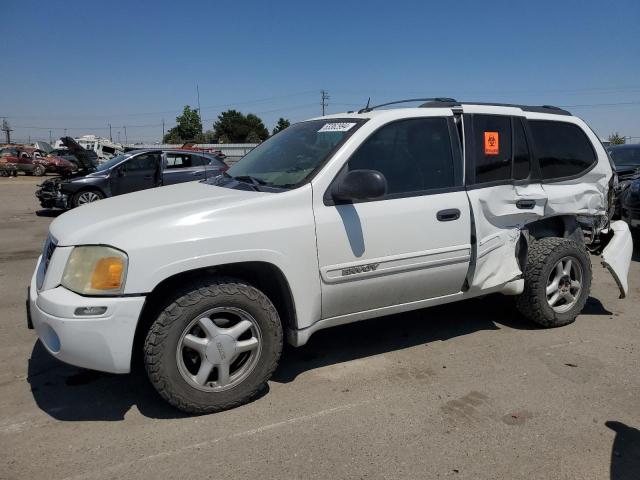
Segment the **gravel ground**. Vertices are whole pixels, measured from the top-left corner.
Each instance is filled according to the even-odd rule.
[[[631,297],[620,301],[613,281],[595,258],[592,297],[575,324],[556,330],[539,330],[518,317],[509,298],[495,296],[319,331],[304,348],[286,350],[280,366],[263,395],[249,405],[215,415],[185,416],[162,402],[141,374],[116,376],[78,369],[56,361],[41,348],[33,331],[27,330],[24,304],[26,288],[54,212],[39,211],[33,193],[41,178],[0,179],[0,362],[0,478],[95,479],[118,478],[370,478],[534,479],[640,479],[640,254],[636,248],[630,276]]]

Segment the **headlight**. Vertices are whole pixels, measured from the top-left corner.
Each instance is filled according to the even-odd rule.
[[[80,294],[89,295],[118,295],[123,293],[129,259],[125,253],[112,247],[100,246],[79,246],[74,248],[68,259],[63,275],[61,284],[70,290]]]

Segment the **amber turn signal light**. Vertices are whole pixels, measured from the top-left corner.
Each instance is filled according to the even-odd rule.
[[[124,263],[122,258],[113,256],[114,257],[103,257],[97,261],[91,280],[91,288],[98,290],[109,290],[118,289],[121,287],[122,279],[122,275],[124,271]]]

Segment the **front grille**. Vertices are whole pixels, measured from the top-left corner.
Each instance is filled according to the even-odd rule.
[[[43,274],[46,273],[50,261],[54,251],[56,247],[56,241],[50,234],[45,243],[43,250],[43,256],[42,260],[43,264]]]

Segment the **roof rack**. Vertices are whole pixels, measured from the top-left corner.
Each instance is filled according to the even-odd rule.
[[[487,102],[459,102],[452,99],[432,99],[419,106],[422,108],[443,108],[467,105],[500,106],[498,107],[510,107],[519,108],[524,111],[533,112],[554,114],[571,116],[572,114],[568,111],[556,106],[549,105],[535,106],[516,104],[497,103]]]
[[[426,103],[420,106],[425,106],[429,103],[433,102],[450,103],[457,103],[456,99],[445,97],[437,97],[433,98],[422,98],[408,99],[390,102],[370,107],[367,104],[367,107],[363,108],[358,111],[359,114],[366,113],[378,108],[386,106],[399,104],[404,103],[409,103],[421,101]]]

